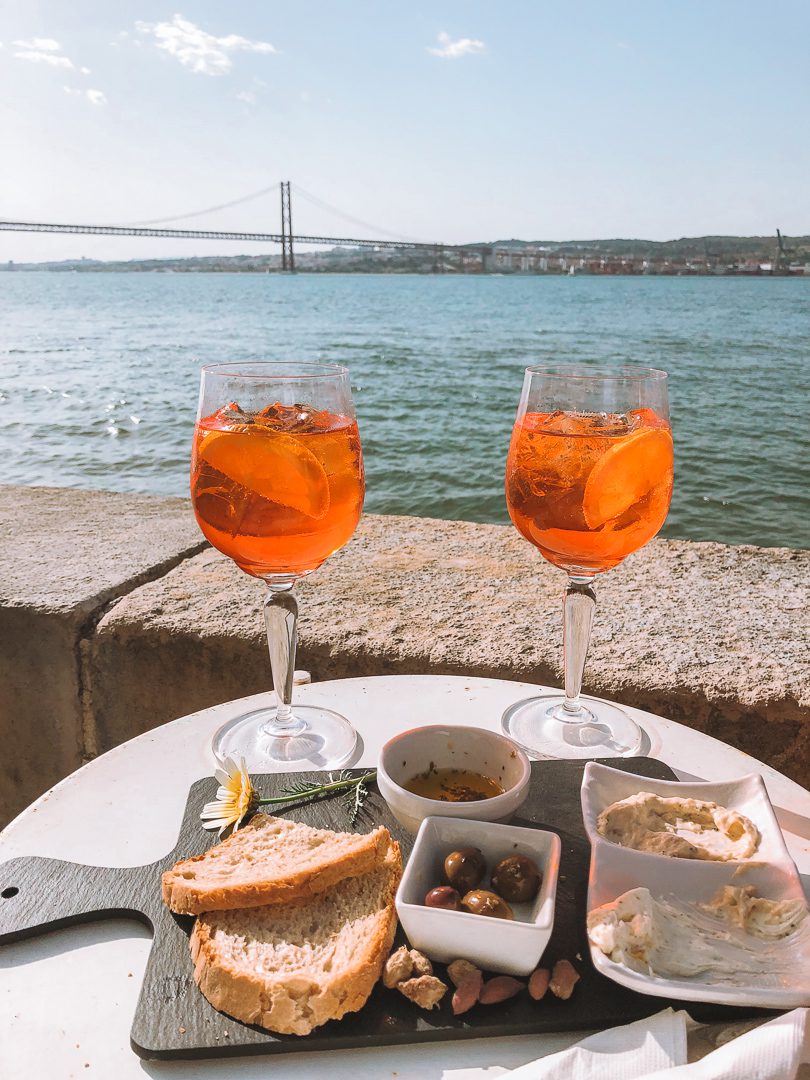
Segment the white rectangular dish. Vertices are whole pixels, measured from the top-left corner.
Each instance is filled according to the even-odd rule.
[[[720,783],[687,783],[647,779],[592,762],[586,766],[580,795],[585,829],[592,845],[587,907],[589,913],[640,887],[648,890],[652,898],[680,911],[676,919],[686,919],[683,949],[690,950],[690,934],[700,944],[710,942],[733,959],[737,945],[751,943],[751,937],[699,912],[695,905],[706,904],[725,887],[753,886],[755,895],[772,900],[806,902],[795,865],[789,855],[761,777],[754,775]],[[749,859],[720,862],[680,858],[623,847],[604,838],[597,830],[598,815],[612,804],[641,792],[715,803],[744,815],[754,823],[761,834],[758,849]],[[616,982],[647,995],[752,1007],[787,1008],[810,1005],[810,915],[788,938],[757,947],[756,973],[713,968],[691,975],[663,976],[642,971],[613,960],[590,940],[591,957],[596,969]]]
[[[556,834],[544,830],[445,817],[428,817],[423,820],[396,896],[396,911],[410,944],[433,960],[448,963],[459,958],[468,959],[487,971],[522,976],[530,974],[538,965],[552,933],[562,844]],[[514,920],[487,918],[481,915],[424,906],[424,898],[429,890],[443,883],[442,868],[445,857],[453,850],[477,846],[490,870],[507,855],[521,854],[532,858],[542,873],[541,887],[534,900],[520,904],[513,903]]]

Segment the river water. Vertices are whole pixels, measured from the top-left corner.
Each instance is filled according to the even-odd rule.
[[[508,522],[503,495],[504,462],[525,364],[570,361],[633,361],[668,370],[676,452],[675,493],[663,536],[807,548],[810,519],[808,397],[810,362],[810,279],[221,274],[0,272],[0,445],[4,481],[186,495],[189,453],[201,363],[238,359],[325,359],[350,366],[367,468],[367,511],[492,522]]]

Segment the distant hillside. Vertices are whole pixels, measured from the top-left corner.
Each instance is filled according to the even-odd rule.
[[[708,236],[659,241],[640,239],[613,239],[554,241],[512,239],[480,242],[443,250],[439,256],[431,249],[403,249],[397,250],[341,247],[317,251],[302,247],[295,251],[296,270],[308,272],[443,273],[510,272],[559,273],[575,272],[604,273],[770,273],[776,263],[780,272],[810,264],[810,236],[783,237],[783,252],[779,255],[776,235],[770,236]],[[264,273],[281,271],[281,255],[273,254],[103,261],[84,259],[53,262],[0,264],[0,270],[42,270],[82,272],[127,271],[156,272],[241,272]],[[481,259],[483,250],[489,253],[486,263]]]
[[[513,239],[493,242],[499,247],[520,248],[544,248],[553,253],[577,255],[594,254],[616,257],[633,257],[663,259],[668,258],[703,258],[707,253],[734,258],[769,258],[774,256],[777,248],[776,234],[768,236],[706,236],[660,241],[641,239],[617,239],[550,241],[539,240],[533,241]],[[789,255],[800,252],[810,255],[810,235],[782,238]]]

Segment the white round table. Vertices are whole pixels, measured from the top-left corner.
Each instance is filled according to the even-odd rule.
[[[306,1053],[182,1062],[142,1062],[129,1047],[129,1032],[151,943],[149,930],[135,922],[116,920],[81,925],[0,947],[0,1076],[5,1080],[96,1076],[126,1080],[131,1077],[299,1079],[319,1072],[336,1080],[483,1080],[576,1042],[584,1033],[471,1040],[324,1053]],[[190,783],[214,772],[209,740],[216,729],[237,713],[273,700],[270,694],[231,702],[181,718],[123,744],[74,773],[34,803],[0,834],[0,862],[21,855],[37,855],[103,866],[131,866],[153,862],[174,847]],[[296,699],[333,708],[350,717],[362,737],[361,754],[352,765],[374,765],[383,742],[401,729],[429,723],[471,723],[499,731],[501,715],[509,705],[544,688],[523,683],[451,676],[393,676],[325,682],[297,688]],[[756,771],[763,776],[789,848],[807,887],[810,882],[810,793],[753,758],[677,723],[637,710],[630,710],[649,735],[649,754],[667,763],[681,779],[723,780]]]

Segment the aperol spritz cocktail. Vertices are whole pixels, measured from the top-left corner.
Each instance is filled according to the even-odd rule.
[[[364,473],[361,449],[347,369],[336,365],[299,363],[212,364],[202,369],[200,400],[192,454],[191,492],[196,518],[205,537],[247,574],[263,579],[267,587],[264,612],[277,706],[237,716],[215,734],[213,748],[218,757],[244,758],[250,771],[295,767],[328,768],[345,764],[354,752],[358,736],[347,719],[326,708],[291,704],[297,637],[297,604],[292,587],[348,541],[359,521],[364,495]]]
[[[273,401],[256,411],[244,411],[233,401],[196,424],[192,466],[192,498],[199,525],[208,540],[248,574],[262,578],[274,573],[303,575],[317,568],[326,558],[344,545],[356,529],[363,503],[363,469],[357,421],[301,402],[288,405]]]
[[[657,534],[667,515],[672,492],[673,470],[673,445],[668,421],[647,407],[620,414],[579,414],[560,411],[526,413],[515,425],[507,466],[506,495],[509,512],[516,527],[551,563],[571,573],[588,574],[610,569]]]
[[[597,757],[635,754],[642,746],[642,732],[626,711],[605,702],[581,698],[580,690],[595,601],[592,585],[596,575],[614,567],[656,535],[667,517],[673,485],[673,445],[669,421],[665,373],[653,369],[625,367],[611,371],[597,368],[560,366],[556,368],[528,367],[507,460],[506,497],[510,515],[518,530],[547,560],[569,573],[564,609],[565,696],[520,702],[504,715],[504,729],[527,749],[543,756]]]

